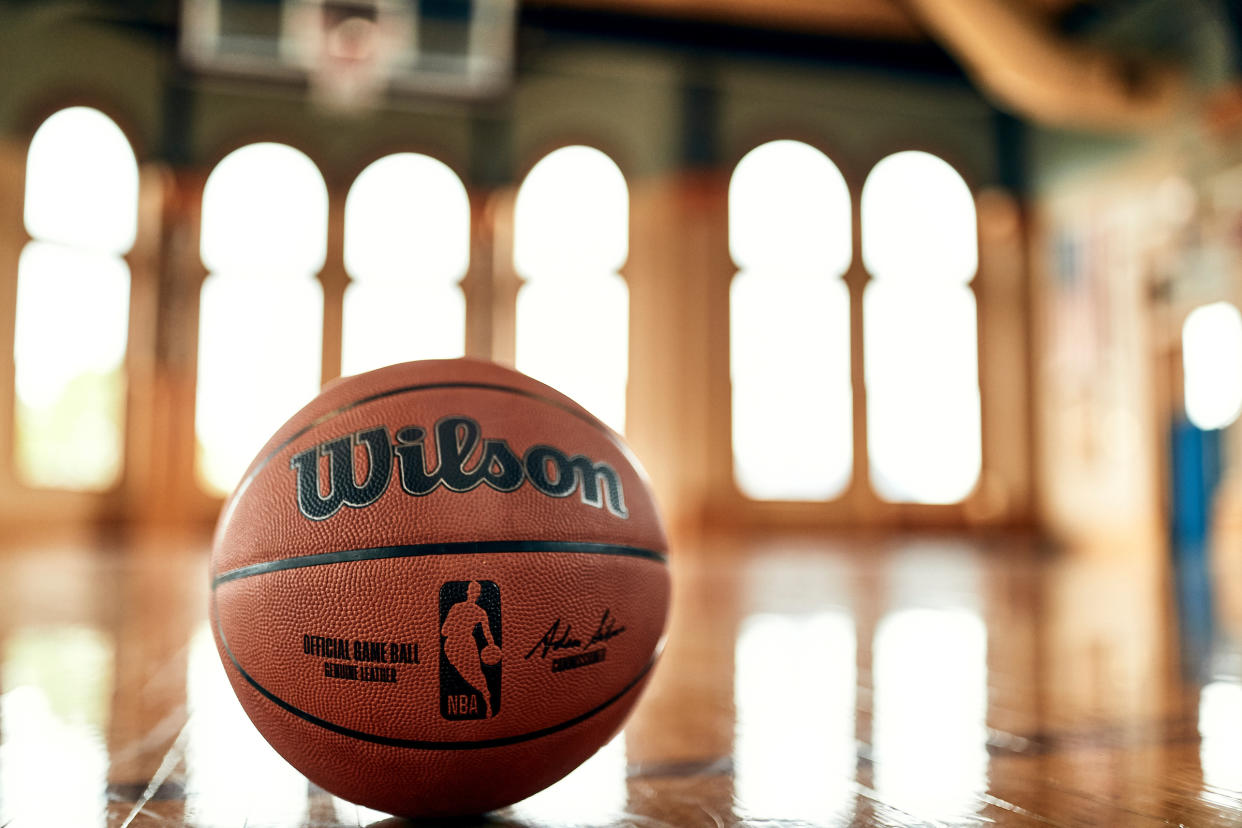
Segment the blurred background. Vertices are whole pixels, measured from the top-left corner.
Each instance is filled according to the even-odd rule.
[[[646,466],[674,536],[706,559],[795,532],[810,545],[863,536],[844,558],[883,557],[907,586],[965,595],[986,568],[1053,554],[1079,574],[1039,581],[1031,615],[1051,625],[1025,652],[1066,652],[1021,674],[1051,686],[1086,668],[1145,712],[1150,664],[1182,660],[1205,682],[1227,667],[1219,721],[1242,722],[1238,660],[1214,631],[1222,617],[1242,627],[1242,597],[1220,588],[1242,575],[1242,2],[1228,0],[254,0],[3,0],[0,4],[0,348],[0,471],[0,552],[82,537],[91,553],[151,528],[205,541],[224,497],[268,436],[331,379],[398,361],[467,355],[502,361],[564,390],[624,434]],[[779,645],[838,635],[869,671],[873,639],[852,627],[783,627],[775,614],[717,656],[738,669]],[[983,626],[950,613],[943,628],[911,616],[899,653],[920,650],[919,630],[941,629],[967,664],[984,670]],[[111,663],[88,624],[69,621],[39,645]],[[934,537],[932,560],[904,559],[885,542]],[[774,584],[795,597],[810,584],[782,562]],[[1078,709],[1099,713],[1117,698],[1088,688]],[[39,597],[56,576],[31,569],[22,592]],[[140,617],[159,627],[176,593]],[[4,652],[34,672],[17,636]],[[95,596],[90,618],[108,615],[111,598]],[[184,659],[185,626],[167,644]],[[1023,637],[1014,619],[995,636]],[[698,587],[681,606],[705,608]]]
[[[13,343],[13,360],[0,363],[0,520],[9,525],[134,522],[208,523],[265,437],[332,378],[407,359],[471,355],[503,361],[565,390],[627,436],[648,467],[673,527],[1004,527],[1135,551],[1172,538],[1201,545],[1242,525],[1242,446],[1231,428],[1242,406],[1239,249],[1242,244],[1242,56],[1237,2],[1130,0],[743,2],[619,0],[286,0],[188,0],[184,2],[2,2],[0,13],[0,341]]]

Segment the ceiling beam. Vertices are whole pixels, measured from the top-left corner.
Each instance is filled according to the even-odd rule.
[[[523,6],[617,13],[752,26],[790,31],[887,40],[915,41],[925,39],[925,35],[902,8],[891,0],[525,0]]]
[[[998,105],[1036,122],[1060,127],[1114,130],[1141,130],[1169,121],[1187,101],[1185,74],[1175,67],[1150,60],[1128,59],[1107,51],[1067,40],[1054,32],[1030,6],[1016,0],[904,0],[936,40],[958,59],[967,73]]]

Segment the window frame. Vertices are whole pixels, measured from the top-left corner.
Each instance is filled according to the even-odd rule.
[[[1010,354],[1000,363],[988,354],[997,339],[1012,345],[1014,319],[1030,329],[1024,220],[1008,249],[1022,263],[993,289],[995,241],[986,241],[977,172],[950,148],[897,140],[859,147],[834,146],[812,130],[762,130],[705,169],[640,169],[641,147],[571,127],[522,137],[501,183],[470,175],[467,144],[444,146],[414,142],[376,142],[341,160],[303,130],[230,135],[195,163],[170,169],[150,161],[146,146],[117,107],[92,100],[70,100],[37,113],[19,145],[0,144],[0,164],[16,165],[19,198],[0,201],[0,301],[0,336],[13,337],[17,257],[28,238],[21,220],[28,141],[46,117],[67,105],[90,105],[114,120],[129,140],[140,168],[139,237],[125,258],[131,272],[125,462],[119,486],[107,493],[35,491],[17,485],[12,466],[14,388],[12,360],[0,361],[0,449],[10,459],[0,464],[0,515],[31,523],[140,519],[210,523],[218,516],[221,500],[199,489],[194,476],[194,392],[197,376],[198,298],[207,273],[198,255],[202,189],[211,170],[231,151],[254,141],[275,141],[297,148],[317,163],[329,191],[327,262],[317,275],[324,301],[321,378],[325,383],[340,375],[343,296],[351,280],[343,267],[344,203],[355,178],[372,162],[397,151],[422,153],[445,163],[463,181],[470,204],[470,261],[460,285],[466,298],[466,355],[513,363],[517,289],[523,284],[512,263],[513,208],[517,190],[535,164],[555,149],[580,143],[598,149],[619,167],[629,188],[628,258],[618,271],[629,292],[627,439],[653,470],[666,514],[679,525],[797,529],[892,526],[956,529],[972,525],[1029,526],[1033,444],[1029,423],[998,425],[1005,412],[1029,411],[1031,353]],[[757,146],[775,139],[796,139],[826,154],[844,178],[851,201],[851,263],[841,278],[850,295],[853,468],[850,485],[836,501],[802,503],[753,501],[738,492],[732,476],[728,296],[737,269],[729,256],[727,203],[730,179],[740,159]],[[870,489],[866,448],[862,294],[870,279],[861,264],[861,190],[875,162],[900,150],[924,150],[948,162],[966,182],[979,209],[979,269],[969,286],[976,298],[983,469],[979,488],[962,503],[941,505],[883,503]],[[694,222],[691,246],[667,252],[668,240],[683,244],[669,217]],[[678,375],[668,376],[661,354],[678,346]],[[988,485],[995,474],[1004,483],[999,501]],[[995,450],[1003,442],[1021,441],[1018,449]],[[687,428],[682,414],[703,427]]]
[[[810,502],[752,500],[740,491],[733,476],[731,412],[711,425],[712,477],[715,481],[704,503],[702,520],[706,525],[782,529],[897,526],[948,530],[974,525],[1021,527],[1031,520],[1030,485],[1031,434],[1028,421],[998,428],[997,409],[1011,410],[1012,404],[994,398],[1003,388],[1002,370],[1017,369],[1023,402],[1030,401],[1028,360],[1006,367],[985,359],[991,342],[1005,335],[999,328],[999,319],[1018,316],[1026,332],[1030,330],[1030,307],[1009,308],[1027,289],[1029,274],[1025,265],[1019,274],[1021,291],[1015,296],[1004,290],[990,292],[999,242],[985,231],[980,201],[982,188],[976,169],[951,147],[895,137],[853,152],[824,140],[813,131],[790,130],[754,132],[720,163],[716,185],[724,205],[733,171],[750,150],[776,139],[798,140],[824,153],[840,170],[850,195],[852,247],[850,265],[841,277],[849,292],[854,458],[849,485],[835,500]],[[863,302],[864,292],[873,279],[863,264],[861,198],[868,175],[883,158],[908,149],[937,156],[955,170],[965,183],[976,205],[978,268],[967,286],[975,298],[980,400],[981,469],[977,485],[961,502],[942,504],[900,503],[883,500],[872,487],[868,449]],[[714,386],[712,405],[728,407],[731,391],[729,358],[727,352],[713,360]],[[1012,458],[998,456],[997,440],[1022,439],[1020,462],[1011,469]],[[726,296],[738,271],[729,258],[729,274],[722,274],[713,290]],[[1024,258],[1027,229],[1024,223],[1011,243]],[[720,243],[728,250],[727,209],[721,208]],[[1021,482],[1006,489],[1005,482]]]
[[[102,113],[118,127],[133,153],[138,172],[138,196],[135,240],[127,252],[118,257],[129,269],[129,309],[126,352],[122,364],[126,379],[122,425],[121,469],[112,485],[96,492],[32,487],[20,480],[16,467],[15,364],[12,359],[0,360],[0,476],[1,517],[22,523],[51,522],[62,524],[130,516],[141,510],[141,501],[149,486],[144,461],[149,457],[154,411],[142,401],[149,389],[142,379],[151,365],[156,306],[153,300],[158,281],[165,174],[161,164],[153,162],[136,120],[118,103],[86,93],[42,98],[24,112],[11,143],[0,143],[0,166],[8,169],[2,180],[13,188],[0,190],[0,324],[0,337],[12,354],[16,333],[16,303],[19,259],[27,244],[36,240],[26,229],[24,218],[27,163],[30,146],[38,129],[53,115],[70,107],[88,107]]]
[[[729,335],[730,352],[727,356],[729,371],[730,396],[729,400],[730,480],[734,492],[748,503],[783,503],[815,506],[832,503],[848,497],[855,486],[859,459],[858,431],[853,419],[859,415],[856,404],[858,385],[853,355],[857,349],[854,336],[857,326],[855,318],[853,288],[849,282],[858,254],[859,234],[857,224],[857,195],[852,180],[823,147],[800,137],[767,139],[747,149],[727,171],[727,183],[725,193],[726,243],[728,258],[732,271],[729,281],[730,296],[726,324]],[[736,459],[732,446],[734,435],[732,401],[733,370],[732,355],[733,316],[732,311],[732,289],[739,279],[748,269],[737,264],[732,251],[733,218],[730,208],[734,180],[741,164],[757,149],[782,140],[792,140],[820,153],[836,173],[841,176],[849,206],[849,234],[850,252],[844,270],[829,277],[830,281],[839,283],[845,287],[847,295],[847,312],[850,333],[847,358],[851,392],[850,459],[844,486],[827,499],[806,499],[792,500],[753,498],[742,490],[737,478]]]

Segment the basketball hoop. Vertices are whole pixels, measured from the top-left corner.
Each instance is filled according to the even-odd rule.
[[[196,70],[227,76],[274,81],[284,86],[305,84],[314,103],[334,112],[360,113],[381,105],[397,105],[429,99],[476,100],[501,94],[512,83],[516,0],[447,0],[433,4],[416,0],[182,0],[182,29],[179,46],[183,59]]]
[[[306,70],[312,102],[330,110],[347,113],[357,113],[373,108],[386,90],[398,57],[415,47],[415,21],[407,6],[378,0],[363,1],[303,0],[289,7],[287,22],[297,59]]]

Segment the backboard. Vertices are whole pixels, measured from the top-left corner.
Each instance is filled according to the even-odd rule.
[[[350,111],[364,110],[383,103],[428,96],[471,100],[503,92],[512,78],[516,0],[182,0],[180,50],[184,61],[201,72],[292,82],[304,81],[314,101],[331,109]]]

